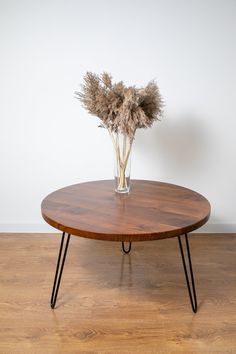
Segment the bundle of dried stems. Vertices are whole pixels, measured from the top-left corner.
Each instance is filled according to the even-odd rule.
[[[105,72],[101,75],[97,75],[88,71],[84,77],[84,83],[81,87],[81,92],[75,91],[75,97],[79,99],[90,114],[97,116],[101,119],[102,123],[100,126],[108,129],[112,139],[116,153],[120,188],[127,188],[126,170],[130,155],[135,133],[137,128],[144,128],[151,127],[154,121],[159,119],[162,115],[163,102],[157,85],[154,80],[150,81],[145,88],[137,88],[133,86],[126,87],[122,81],[117,83],[112,83],[112,79],[111,75]],[[120,134],[123,134],[122,142],[122,146],[120,146]]]

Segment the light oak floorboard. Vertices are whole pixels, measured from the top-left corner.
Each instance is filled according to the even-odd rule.
[[[131,255],[123,255],[120,243],[90,240],[72,236],[70,243],[59,293],[55,310],[51,310],[49,304],[61,236],[57,234],[2,234],[0,236],[0,354],[10,354],[93,353],[236,353],[236,234],[190,234],[190,243],[199,307],[197,314],[193,314],[190,305],[178,245],[177,238],[154,241],[133,243]]]

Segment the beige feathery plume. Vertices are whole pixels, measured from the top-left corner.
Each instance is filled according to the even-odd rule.
[[[87,109],[90,114],[98,116],[102,122],[102,126],[107,128],[111,132],[119,132],[128,136],[130,140],[134,139],[135,132],[137,128],[144,128],[151,127],[154,121],[159,119],[162,115],[163,102],[156,82],[153,80],[148,83],[146,87],[138,89],[134,86],[126,87],[122,81],[113,84],[111,75],[105,72],[99,76],[99,75],[89,72],[88,71],[84,77],[84,83],[81,87],[81,92],[75,92],[75,96],[81,101],[83,106]]]

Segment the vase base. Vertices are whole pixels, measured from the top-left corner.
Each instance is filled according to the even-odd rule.
[[[122,189],[115,189],[115,192],[118,193],[123,193],[121,194],[129,193],[130,189],[131,188],[124,188]]]
[[[120,193],[129,193],[130,189],[130,177],[125,177],[125,181],[123,184],[123,179],[121,184],[121,179],[119,177],[115,177],[115,192]]]

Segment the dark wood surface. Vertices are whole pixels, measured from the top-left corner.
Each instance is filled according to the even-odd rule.
[[[131,189],[130,194],[120,194],[114,192],[114,182],[111,180],[104,180],[78,184],[66,187],[56,191],[45,198],[42,203],[42,214],[47,223],[59,230],[75,235],[95,239],[115,241],[142,241],[172,237],[193,231],[201,226],[208,220],[210,212],[210,205],[206,198],[192,190],[175,185],[160,182],[141,180],[132,180]]]

